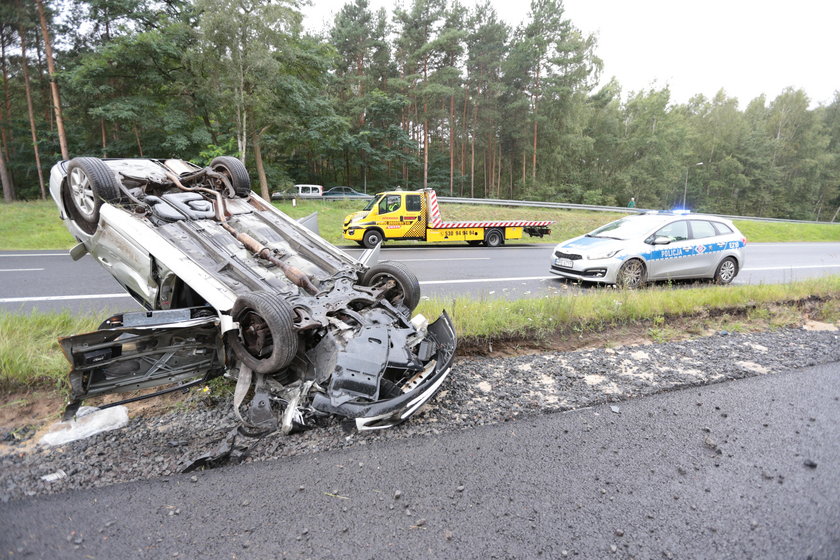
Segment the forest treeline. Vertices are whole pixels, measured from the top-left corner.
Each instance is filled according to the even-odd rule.
[[[466,9],[454,0],[408,0],[391,11],[371,9],[367,0],[349,0],[321,34],[305,33],[297,0],[4,0],[0,6],[0,55],[3,96],[0,102],[0,175],[5,200],[44,197],[50,166],[59,159],[85,155],[104,157],[180,157],[203,165],[219,154],[242,157],[252,174],[256,190],[266,194],[294,183],[346,184],[363,191],[430,186],[445,195],[543,200],[624,206],[633,196],[640,208],[687,207],[697,211],[816,220],[837,220],[840,207],[840,92],[830,104],[814,107],[804,91],[791,87],[772,100],[760,95],[742,107],[722,89],[712,100],[699,94],[683,105],[672,101],[667,87],[626,93],[615,79],[603,86],[596,39],[581,32],[564,14],[562,0],[532,0],[527,18],[515,28],[502,21],[489,3]]]

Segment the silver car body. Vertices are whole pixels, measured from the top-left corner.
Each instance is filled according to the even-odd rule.
[[[644,264],[645,281],[697,278],[714,278],[721,263],[728,257],[736,261],[735,274],[744,267],[746,239],[729,220],[713,216],[680,212],[649,212],[644,214],[629,216],[610,223],[587,234],[560,243],[556,246],[551,259],[550,272],[569,279],[610,284],[617,283],[619,271],[628,260],[637,259]]]
[[[456,344],[454,329],[445,312],[433,324],[410,312],[419,300],[419,286],[412,274],[414,303],[410,304],[399,275],[408,272],[400,263],[376,263],[378,251],[368,251],[357,261],[251,192],[246,170],[241,166],[241,185],[234,190],[236,172],[224,180],[212,165],[204,169],[180,160],[78,158],[57,163],[51,170],[50,192],[68,229],[80,244],[70,251],[75,260],[89,253],[148,311],[124,313],[107,320],[98,331],[65,338],[59,342],[71,363],[71,400],[66,417],[86,398],[187,381],[193,384],[225,373],[251,384],[259,406],[251,406],[251,425],[272,425],[273,419],[255,412],[269,410],[272,402],[286,409],[281,421],[286,432],[295,424],[305,425],[301,418],[335,414],[355,420],[358,429],[382,429],[402,422],[437,392],[449,373]],[[286,345],[265,334],[271,324],[253,319],[260,313],[242,302],[246,300],[266,307],[277,317],[285,317]],[[112,186],[115,199],[109,202],[73,177],[80,168]],[[282,367],[265,365],[282,352],[276,348],[294,348]],[[96,201],[97,220],[85,222],[83,212]],[[250,330],[247,336],[242,321],[247,319]],[[216,158],[238,164],[234,158]]]

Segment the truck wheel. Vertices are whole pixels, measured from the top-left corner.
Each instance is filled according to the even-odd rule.
[[[501,231],[497,229],[491,229],[486,234],[484,242],[485,246],[490,247],[498,247],[504,244],[504,237]]]
[[[116,202],[120,200],[121,193],[117,178],[109,167],[98,158],[90,157],[76,157],[68,165],[68,175],[62,190],[62,196],[69,215],[79,228],[89,234],[94,234],[98,224],[101,205],[105,202]]]
[[[367,230],[364,235],[363,243],[366,248],[373,248],[380,244],[383,240],[383,234],[377,230]]]
[[[231,347],[238,358],[256,373],[271,373],[283,369],[291,363],[298,351],[298,337],[294,327],[295,313],[290,304],[281,296],[272,292],[258,291],[241,295],[235,302],[231,313],[233,319],[239,323],[239,333],[232,332],[229,339]]]
[[[362,285],[374,287],[383,284],[389,280],[394,280],[397,286],[386,292],[386,298],[393,304],[403,303],[410,311],[414,311],[420,300],[420,287],[416,276],[403,264],[399,262],[383,261],[371,267],[364,275],[362,279]]]
[[[249,175],[244,165],[239,159],[229,156],[221,156],[213,159],[210,165],[211,169],[227,177],[231,184],[237,197],[246,198],[251,194],[251,183]]]

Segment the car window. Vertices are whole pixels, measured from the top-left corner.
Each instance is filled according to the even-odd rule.
[[[723,223],[717,222],[711,222],[713,226],[716,230],[719,235],[733,234],[733,230],[727,225]]]
[[[715,236],[717,233],[711,222],[696,220],[691,221],[692,238],[697,239],[711,237]]]
[[[401,202],[401,195],[387,195],[382,198],[379,204],[379,214],[383,214],[396,211],[400,208]]]
[[[417,212],[421,211],[421,200],[420,195],[406,195],[406,210],[412,212],[418,211]]]
[[[688,239],[688,223],[684,219],[667,225],[657,231],[654,235],[654,237],[666,237],[671,239],[671,241],[682,241]]]

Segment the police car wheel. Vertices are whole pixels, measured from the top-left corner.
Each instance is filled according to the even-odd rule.
[[[618,271],[616,282],[619,287],[623,288],[632,289],[642,287],[646,281],[646,271],[644,263],[637,259],[631,259],[624,263]]]
[[[727,257],[719,264],[715,272],[714,281],[718,284],[724,285],[731,283],[738,272],[738,265],[734,258],[730,257]]]

